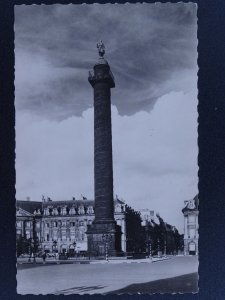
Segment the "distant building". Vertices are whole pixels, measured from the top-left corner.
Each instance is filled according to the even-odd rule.
[[[187,255],[198,255],[198,237],[199,239],[198,230],[198,216],[199,212],[198,207],[199,202],[198,195],[196,195],[193,199],[185,201],[184,202],[185,206],[182,210],[182,211],[184,215],[184,254]]]
[[[75,253],[83,253],[87,252],[87,237],[86,232],[89,225],[91,225],[94,219],[94,201],[85,199],[87,198],[83,196],[81,200],[74,200],[56,201],[43,199],[43,201],[27,201],[17,200],[17,211],[16,215],[17,219],[16,225],[17,241],[22,240],[26,244],[30,243],[29,247],[33,247],[34,243],[38,244],[39,251],[52,252],[57,252],[61,253],[66,252],[72,255]],[[140,213],[136,211],[117,198],[114,201],[114,215],[117,225],[121,226],[122,233],[121,242],[121,248],[124,253],[131,252],[137,252],[142,251],[143,240],[142,239],[142,230]],[[28,247],[24,247],[27,252]]]
[[[159,214],[152,210],[147,209],[143,209],[139,212],[141,212],[142,224],[145,237],[146,253],[149,255],[161,255],[176,254],[182,250],[181,236],[175,226],[168,224],[161,218]]]
[[[148,223],[152,221],[156,221],[157,217],[156,218],[157,213],[153,210],[148,209],[146,208],[147,209],[142,209],[140,210],[142,222],[142,226],[144,226],[148,224]]]

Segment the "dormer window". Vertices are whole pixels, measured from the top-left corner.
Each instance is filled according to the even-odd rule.
[[[89,214],[93,214],[94,213],[93,208],[92,206],[89,206],[87,210],[88,215]]]
[[[66,207],[63,207],[61,211],[62,215],[66,215],[67,213]]]
[[[74,207],[72,207],[69,212],[70,215],[74,215],[76,212]]]
[[[84,214],[84,206],[79,206],[78,210],[78,214]]]
[[[58,215],[58,211],[57,208],[54,208],[53,211],[53,215]]]

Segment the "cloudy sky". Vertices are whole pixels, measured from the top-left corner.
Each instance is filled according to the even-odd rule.
[[[194,197],[197,192],[198,173],[197,158],[198,153],[197,142],[197,8],[194,3],[164,4],[64,5],[15,6],[15,69],[16,143],[17,199],[25,199],[28,195],[33,200],[40,200],[42,193],[56,200],[78,198],[81,193],[90,199],[94,199],[93,122],[93,90],[88,81],[88,70],[92,68],[98,58],[96,43],[102,38],[106,47],[106,56],[115,78],[116,86],[112,91],[112,119],[114,174],[114,193],[136,209],[149,208],[160,213],[166,222],[173,224],[183,231],[183,217],[181,211],[184,201]]]

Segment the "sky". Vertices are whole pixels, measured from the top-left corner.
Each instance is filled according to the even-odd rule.
[[[96,44],[102,38],[106,48],[105,58],[109,63],[115,79],[116,87],[111,90],[114,182],[114,192],[129,205],[136,209],[148,208],[159,213],[166,222],[174,225],[183,233],[183,216],[181,210],[184,206],[184,201],[193,198],[197,193],[198,180],[197,113],[197,7],[194,3],[160,4],[144,4],[47,5],[27,5],[15,6],[15,96],[16,118],[16,189],[17,199],[41,200],[42,194],[56,200],[79,198],[81,193],[89,199],[94,199],[94,165],[93,90],[88,81],[88,71],[92,69],[98,58]]]

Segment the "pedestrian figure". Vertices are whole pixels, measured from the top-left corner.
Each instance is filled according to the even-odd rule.
[[[43,261],[43,264],[45,264],[46,257],[46,253],[43,253],[42,257]]]

